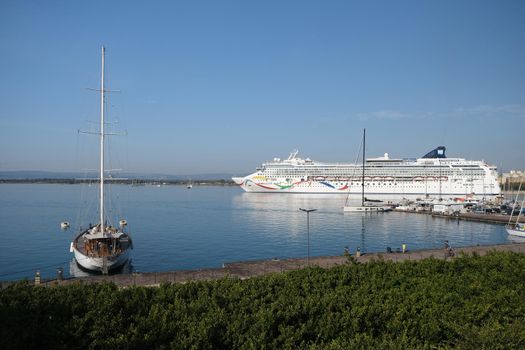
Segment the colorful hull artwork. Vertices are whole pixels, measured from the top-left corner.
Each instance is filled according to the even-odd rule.
[[[270,183],[266,182],[262,183],[255,182],[249,179],[245,179],[242,183],[238,183],[244,188],[249,188],[251,192],[266,192],[270,191],[275,192],[316,192],[325,193],[330,191],[335,192],[346,191],[350,187],[345,183],[330,183],[326,181],[301,181],[290,184]]]

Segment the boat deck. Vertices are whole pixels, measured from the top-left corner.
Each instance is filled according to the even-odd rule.
[[[131,247],[131,238],[127,234],[123,234],[117,238],[106,238],[88,239],[81,233],[74,241],[74,245],[78,251],[84,255],[92,257],[101,257],[108,256],[117,255]]]

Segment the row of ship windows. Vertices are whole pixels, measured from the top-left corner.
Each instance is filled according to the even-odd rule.
[[[424,185],[426,184],[416,183],[417,184],[411,183],[400,183],[402,182],[397,183],[393,182],[387,183],[383,183],[371,182],[369,183],[365,183],[365,187],[368,186],[390,186],[413,187],[421,188],[430,187],[439,187],[439,183],[430,184]],[[361,186],[361,183],[357,182],[344,183],[343,181],[338,183],[331,183],[332,185],[337,186],[346,186],[344,185],[353,186]],[[327,187],[324,184],[316,182],[310,182],[308,183],[302,183],[301,186],[322,187]],[[466,187],[476,187],[469,184],[459,184],[455,186]],[[487,184],[483,187],[494,187],[494,184]],[[442,184],[445,186],[445,183]]]
[[[365,182],[365,186],[371,185],[376,186],[401,186],[414,185],[426,187],[429,186],[439,186],[440,182],[439,181],[433,182],[428,182],[420,181],[416,182],[410,181],[393,181],[387,182],[369,181]],[[337,186],[342,186],[346,185],[351,186],[360,186],[362,182],[328,182],[332,185]],[[321,183],[315,181],[313,182],[307,182],[301,183],[304,185],[319,185],[326,186]],[[461,184],[460,182],[459,186],[471,187],[475,185],[472,183],[467,183]],[[273,182],[277,182],[277,179],[268,179],[268,181]],[[440,183],[445,184],[450,181],[444,180]],[[286,181],[289,183],[292,181]]]
[[[458,170],[463,169],[470,171],[474,169],[479,169],[483,167],[477,166],[472,167],[468,166],[461,167],[445,165],[438,166],[440,165],[414,166],[389,166],[385,167],[381,166],[367,164],[364,169],[378,169],[401,170],[426,169],[438,169],[457,168]],[[292,166],[285,164],[268,167],[263,167],[270,169],[274,168],[297,169],[338,169],[347,170],[362,169],[362,165],[354,166],[329,166],[325,165],[305,166]]]
[[[418,182],[427,183],[452,181],[457,182],[461,182],[461,180],[453,177],[441,176],[441,181],[439,176],[435,177],[426,178],[422,177],[398,177],[394,178],[390,177],[375,177],[371,176],[369,177],[365,177],[365,182],[382,182],[385,180],[388,182]],[[320,176],[318,177],[310,176],[305,179],[304,177],[298,178],[270,177],[263,178],[268,181],[279,181],[294,182],[306,180],[307,181],[327,181],[331,183],[334,182],[343,182],[341,183],[354,182],[361,183],[361,179],[357,180],[355,176],[351,179],[344,179]],[[471,183],[477,180],[483,180],[483,177],[476,177],[467,179],[463,182],[467,182]]]
[[[462,167],[438,166],[422,166],[392,167],[388,167],[366,166],[364,170],[382,170],[390,172],[393,171],[419,171],[423,170],[428,171],[437,171],[451,169],[460,172],[463,170],[465,172],[469,172],[484,169],[478,166],[474,167],[466,167],[469,169],[463,169]],[[312,166],[304,167],[298,166],[294,167],[284,166],[276,167],[262,167],[258,169],[262,170],[266,170],[283,169],[289,171],[294,170],[307,171],[316,170],[327,171],[334,170],[348,172],[358,171],[362,171],[362,167],[342,167]]]
[[[303,171],[293,170],[282,170],[274,169],[261,172],[261,174],[282,174],[317,175],[328,175],[351,176],[359,176],[362,172],[353,172],[331,171],[312,170],[307,172]],[[483,175],[486,173],[483,171],[470,172],[467,174],[456,171],[450,170],[432,172],[428,171],[416,171],[410,172],[410,174],[419,175],[425,175],[429,176],[443,174],[456,174],[459,176],[468,177],[476,175]],[[402,175],[406,175],[407,172],[394,171],[388,172],[374,171],[370,171],[365,173],[371,176],[376,175],[391,176],[399,174]]]
[[[401,186],[401,187],[405,188],[409,188],[428,189],[433,186],[416,185],[412,184],[411,185]],[[365,184],[365,187],[375,187],[379,186],[384,187],[396,187],[396,184],[382,184],[378,183],[380,184]],[[326,186],[321,184],[311,184],[304,187],[315,187],[326,188]],[[469,189],[467,188],[472,188],[472,186],[454,186],[457,187],[464,188]],[[490,184],[492,185],[486,185],[483,187],[488,188],[494,188],[494,185]],[[357,187],[361,187],[360,183],[355,185],[350,185],[350,187]],[[346,185],[342,183],[340,184],[335,184],[335,186],[342,186]],[[434,186],[432,187],[439,188],[439,186],[438,186]]]

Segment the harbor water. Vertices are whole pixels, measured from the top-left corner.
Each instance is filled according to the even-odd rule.
[[[394,251],[405,244],[409,250],[441,247],[446,239],[454,247],[506,243],[510,242],[503,225],[443,219],[430,216],[394,212],[369,214],[343,213],[346,195],[246,193],[236,186],[195,186],[191,189],[181,186],[144,186],[112,185],[107,206],[115,209],[109,213],[117,219],[127,219],[134,244],[131,263],[124,272],[134,271],[147,272],[219,267],[228,262],[263,259],[305,257],[310,246],[310,256],[342,255],[346,246],[352,254],[358,248],[363,252],[383,252],[389,247]],[[80,227],[96,221],[96,198],[97,186],[56,184],[1,184],[0,189],[0,280],[33,279],[37,269],[43,278],[55,278],[59,268],[63,268],[64,278],[80,273],[69,252],[70,242]],[[299,208],[318,209],[310,214],[310,227],[309,244],[307,235],[307,216]],[[65,220],[71,223],[70,231],[62,231],[59,224]],[[360,198],[350,198],[355,205],[360,202]]]

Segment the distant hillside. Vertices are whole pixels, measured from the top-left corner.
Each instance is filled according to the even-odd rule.
[[[76,173],[72,172],[60,172],[38,171],[0,171],[0,179],[45,179],[68,179],[81,177],[85,177],[85,174]]]
[[[37,179],[67,179],[90,178],[95,178],[99,175],[94,172],[87,173],[77,172],[61,172],[39,171],[0,171],[0,179],[7,180],[15,180],[26,179],[30,180]],[[191,180],[230,180],[233,174],[216,173],[204,174],[175,175],[165,174],[127,173],[123,172],[121,173],[113,174],[113,177],[120,178],[151,180],[187,180],[191,178]]]

